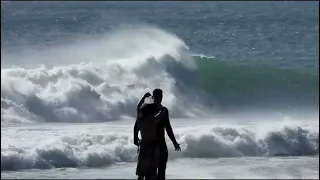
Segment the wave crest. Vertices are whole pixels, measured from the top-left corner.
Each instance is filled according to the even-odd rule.
[[[319,133],[311,131],[307,129],[299,127],[290,128],[286,127],[278,131],[271,131],[260,137],[254,132],[245,128],[239,129],[219,127],[220,128],[212,128],[210,132],[198,134],[186,133],[177,134],[177,140],[181,143],[182,153],[178,152],[174,152],[172,145],[168,143],[169,154],[170,158],[208,158],[231,157],[254,156],[294,156],[317,155],[319,152]],[[64,136],[55,140],[42,145],[30,148],[21,148],[12,146],[2,147],[1,154],[1,170],[9,170],[28,169],[35,168],[40,169],[69,167],[97,167],[108,166],[118,162],[136,162],[137,147],[133,145],[132,139],[125,135],[98,135],[81,134],[72,136]]]
[[[292,109],[299,107],[317,108],[319,103],[318,99],[319,95],[318,83],[319,75],[315,73],[306,73],[299,70],[286,70],[262,66],[229,64],[212,58],[195,56],[191,56],[185,43],[177,37],[164,31],[153,28],[139,28],[141,29],[116,32],[106,39],[93,40],[57,50],[52,50],[46,55],[40,53],[38,58],[43,57],[43,62],[54,62],[55,57],[61,61],[67,61],[64,65],[58,63],[52,67],[45,65],[35,68],[9,68],[1,69],[1,123],[52,122],[100,122],[120,119],[126,117],[135,117],[134,109],[140,97],[146,92],[151,91],[155,88],[162,88],[165,95],[163,104],[169,108],[172,117],[194,117],[211,115],[217,112],[229,109],[256,108],[273,108],[278,110],[282,107]],[[57,58],[55,54],[61,55]]]

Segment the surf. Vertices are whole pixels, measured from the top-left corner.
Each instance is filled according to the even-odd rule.
[[[15,171],[25,169],[79,168],[82,167],[104,167],[120,163],[136,163],[137,147],[133,144],[132,129],[125,126],[114,125],[110,123],[88,124],[70,124],[66,125],[56,124],[50,124],[50,126],[36,125],[26,127],[20,126],[7,128],[3,127],[2,132],[8,135],[8,140],[2,142],[1,153],[1,171]],[[175,135],[182,148],[182,152],[175,152],[171,143],[168,143],[169,156],[169,160],[181,159],[200,158],[212,159],[216,158],[253,157],[273,157],[278,156],[282,157],[295,156],[314,156],[318,155],[319,149],[319,139],[318,124],[312,127],[303,125],[292,121],[286,121],[285,126],[278,123],[267,123],[267,126],[258,123],[255,127],[220,124],[211,124],[198,122],[197,125],[182,127],[175,125]],[[14,132],[26,138],[33,136],[34,140],[24,144],[17,141],[10,141],[10,134]],[[177,123],[180,120],[174,119],[173,122]],[[185,124],[182,119],[181,124]]]
[[[299,108],[314,109],[318,108],[318,84],[319,76],[317,72],[308,72],[298,69],[284,69],[259,65],[245,65],[233,64],[213,58],[196,56],[192,54],[183,40],[173,34],[155,27],[133,27],[129,29],[123,29],[115,30],[106,35],[83,39],[76,42],[62,44],[58,46],[47,47],[42,51],[38,51],[38,48],[29,47],[15,55],[5,54],[3,63],[7,63],[1,70],[1,124],[44,122],[103,122],[135,117],[135,107],[142,94],[150,92],[155,88],[162,88],[165,95],[163,104],[170,109],[170,116],[176,118],[206,117],[231,110],[241,111],[246,108],[267,109],[295,109]],[[14,64],[8,63],[10,58],[14,58]]]

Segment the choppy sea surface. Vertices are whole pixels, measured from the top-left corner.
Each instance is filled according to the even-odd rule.
[[[260,2],[70,2],[23,2],[1,1],[1,178],[136,178],[135,173],[137,150],[132,141],[135,107],[139,99],[144,93],[160,87],[164,92],[163,104],[168,108],[175,135],[182,148],[182,152],[174,152],[172,144],[168,138],[169,159],[166,178],[319,178],[319,2],[290,2],[286,1]]]

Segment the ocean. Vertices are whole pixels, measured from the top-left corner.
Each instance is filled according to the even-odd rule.
[[[37,1],[23,2],[1,1],[1,178],[31,178],[137,178],[135,174],[137,155],[137,148],[133,143],[133,127],[135,120],[137,103],[144,94],[160,87],[164,93],[163,105],[169,109],[170,120],[177,140],[181,145],[181,152],[175,152],[171,140],[166,136],[169,154],[166,178],[256,178],[260,179],[271,178],[319,179],[319,1],[301,2],[280,1],[260,2],[219,2],[163,2],[159,1],[121,2],[71,2]]]

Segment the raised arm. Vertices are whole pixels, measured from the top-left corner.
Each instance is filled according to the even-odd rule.
[[[143,104],[144,103],[145,97],[143,97],[138,103],[136,108],[137,114],[139,110]]]
[[[137,114],[139,110],[143,104],[146,98],[151,96],[151,95],[149,92],[145,94],[140,100],[137,105],[137,110],[136,108],[137,112]]]
[[[136,109],[137,111],[137,116],[134,127],[134,143],[135,145],[139,145],[139,141],[140,141],[138,137],[138,134],[140,129],[137,123],[137,118],[139,118],[139,110],[143,104],[145,99],[146,98],[152,95],[150,93],[146,93],[140,100],[138,104]]]

